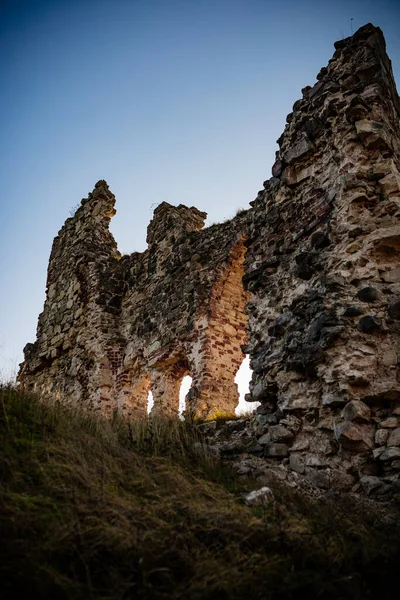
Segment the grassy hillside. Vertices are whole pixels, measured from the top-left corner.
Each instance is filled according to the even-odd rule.
[[[394,598],[394,588],[398,583],[399,533],[393,525],[386,525],[367,511],[362,514],[346,500],[310,504],[294,493],[275,489],[275,506],[249,508],[243,502],[243,491],[260,487],[259,482],[239,481],[204,450],[197,427],[177,420],[148,420],[130,424],[119,419],[109,422],[60,406],[49,407],[12,389],[2,388],[0,392],[0,570],[1,596],[3,600],[25,596],[30,599],[87,599],[106,600],[139,599],[196,599],[200,600],[320,598],[341,599]]]

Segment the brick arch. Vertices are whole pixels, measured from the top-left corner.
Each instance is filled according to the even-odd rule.
[[[117,403],[118,409],[124,415],[129,417],[144,416],[147,414],[148,396],[150,390],[151,380],[150,374],[143,367],[137,359],[128,362],[124,369],[117,377],[117,391],[118,399]]]
[[[195,344],[189,353],[190,373],[193,379],[192,386],[187,396],[187,409],[199,417],[212,417],[219,412],[228,413],[234,413],[239,397],[237,385],[234,381],[237,372],[245,356],[242,351],[241,346],[246,344],[247,340],[246,328],[247,318],[245,310],[248,299],[241,280],[244,274],[244,259],[246,250],[243,237],[234,247],[224,269],[213,285],[209,301],[206,321],[202,320],[202,339],[201,344]]]
[[[159,365],[157,369],[152,369],[151,374],[151,390],[153,395],[154,403],[151,413],[153,415],[160,414],[167,415],[177,415],[179,410],[179,399],[181,384],[184,377],[190,374],[189,366],[186,359],[181,358],[171,364]]]

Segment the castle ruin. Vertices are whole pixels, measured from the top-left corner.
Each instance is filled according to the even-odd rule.
[[[202,229],[206,215],[194,207],[159,205],[148,228],[146,252],[121,257],[108,228],[116,200],[104,181],[100,181],[54,240],[48,271],[46,301],[39,319],[36,343],[27,345],[18,380],[27,389],[110,413],[116,409],[130,415],[146,413],[149,389],[154,395],[154,412],[172,414],[178,411],[180,382],[189,373],[193,380],[186,402],[187,411],[199,417],[213,417],[218,411],[233,412],[239,398],[234,378],[246,352],[250,354],[253,373],[248,401],[258,401],[259,447],[266,458],[280,461],[299,474],[307,474],[320,487],[349,488],[359,479],[381,486],[399,480],[400,468],[400,163],[400,103],[381,30],[369,24],[335,45],[334,57],[322,68],[313,87],[307,87],[289,115],[270,178],[248,209],[228,222]]]

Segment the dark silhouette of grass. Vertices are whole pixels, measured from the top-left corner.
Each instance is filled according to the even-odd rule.
[[[349,501],[310,503],[294,491],[274,490],[277,502],[273,505],[250,509],[243,502],[243,491],[260,487],[256,482],[239,480],[208,451],[197,426],[177,419],[146,419],[129,423],[120,418],[110,421],[57,404],[49,406],[10,387],[0,389],[0,584],[2,600],[18,598],[64,600],[183,599],[187,600],[276,599],[312,598],[364,600],[368,598],[392,599],[398,582],[399,532],[372,514],[363,514]]]

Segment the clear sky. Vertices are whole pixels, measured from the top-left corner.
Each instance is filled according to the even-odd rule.
[[[255,198],[270,170],[287,114],[305,86],[313,84],[320,67],[325,66],[334,52],[333,41],[346,37],[368,21],[383,28],[396,79],[400,83],[400,3],[396,0],[335,1],[249,0],[0,0],[0,75],[3,89],[0,98],[1,131],[0,144],[1,214],[0,372],[6,376],[17,369],[25,343],[35,340],[36,320],[44,302],[46,272],[52,241],[73,207],[91,190],[98,179],[106,179],[117,198],[117,213],[110,227],[123,254],[145,249],[146,228],[157,202],[193,205],[209,213],[208,223],[223,221]]]

